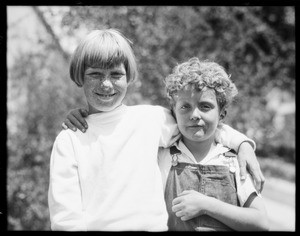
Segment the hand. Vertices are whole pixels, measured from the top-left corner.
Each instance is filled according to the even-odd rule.
[[[66,118],[62,124],[62,128],[65,129],[71,129],[76,132],[77,128],[81,130],[83,132],[85,132],[88,127],[87,123],[84,118],[88,116],[88,111],[85,109],[74,109],[69,112]]]
[[[259,193],[262,192],[264,186],[265,180],[265,178],[262,173],[257,159],[254,151],[251,145],[247,142],[243,142],[240,146],[238,154],[238,163],[239,161],[241,179],[244,180],[247,173],[246,168],[247,168],[249,172],[252,176],[254,180],[256,189]]]
[[[192,190],[186,190],[179,194],[180,195],[172,201],[172,210],[176,215],[176,216],[181,218],[181,220],[185,221],[193,218],[199,215],[205,214],[206,211],[205,208],[208,204],[207,203],[210,197],[207,196],[199,192]]]

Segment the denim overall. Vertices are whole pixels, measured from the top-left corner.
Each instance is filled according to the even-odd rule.
[[[169,216],[168,225],[170,231],[228,231],[233,230],[221,222],[207,215],[202,215],[186,221],[182,221],[172,210],[172,202],[183,190],[194,190],[209,196],[214,197],[222,201],[235,205],[239,205],[237,195],[235,176],[235,170],[226,166],[216,165],[205,165],[186,163],[177,161],[178,157],[176,156],[182,153],[173,145],[170,149],[170,153],[172,157],[172,166],[168,175],[166,184],[165,199]],[[229,160],[236,155],[230,151],[224,154]]]

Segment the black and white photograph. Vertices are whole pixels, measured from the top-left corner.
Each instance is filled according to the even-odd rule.
[[[5,217],[3,231],[138,231],[145,232],[188,231],[296,231],[296,195],[295,115],[296,111],[295,38],[295,5],[258,6],[247,4],[238,6],[106,5],[78,5],[6,5],[6,12],[6,124],[7,162],[2,161],[0,171],[6,169],[6,205],[0,209],[1,220]]]

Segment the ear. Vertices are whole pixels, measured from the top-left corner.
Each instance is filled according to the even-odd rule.
[[[221,121],[225,118],[227,114],[227,110],[226,109],[222,109],[222,111],[220,113],[220,121]]]

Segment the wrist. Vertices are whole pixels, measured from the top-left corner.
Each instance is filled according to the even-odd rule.
[[[216,202],[215,200],[217,199],[213,197],[206,196],[207,198],[206,204],[204,206],[202,210],[202,214],[209,215],[210,215],[210,212],[215,211],[212,209],[214,209]]]

